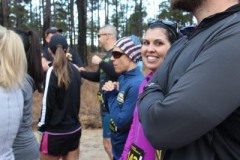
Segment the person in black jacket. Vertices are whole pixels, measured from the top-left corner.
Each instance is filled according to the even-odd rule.
[[[79,119],[80,101],[79,96],[80,98],[81,75],[73,64],[67,60],[66,53],[68,46],[67,42],[65,37],[64,37],[59,34],[55,34],[51,39],[49,43],[50,53],[54,55],[53,65],[48,69],[47,73],[44,93],[43,98],[43,103],[40,120],[38,124],[39,128],[39,131],[43,132],[42,140],[40,145],[41,157],[42,160],[49,159],[77,159],[79,155],[79,142],[81,135],[81,124]]]
[[[49,52],[49,44],[48,44],[50,41],[52,36],[56,34],[62,34],[62,29],[59,29],[55,27],[49,27],[45,32],[45,40],[47,43],[46,45],[42,47],[41,52],[42,52],[42,56],[41,60],[42,62],[42,66],[45,73],[49,67],[50,67],[53,60],[53,56]],[[67,56],[68,60],[74,64],[75,64],[79,67],[83,67],[84,66],[82,61],[78,54],[74,48],[69,47],[67,51]]]
[[[100,110],[102,122],[103,134],[103,143],[105,150],[107,153],[110,159],[112,159],[112,150],[110,138],[111,132],[109,128],[110,124],[110,115],[108,111],[108,106],[107,99],[103,100],[102,95],[102,87],[104,83],[110,80],[112,81],[116,81],[118,77],[118,75],[115,71],[112,63],[110,59],[110,58],[112,54],[112,50],[115,44],[117,37],[117,32],[115,27],[111,25],[105,25],[99,29],[98,36],[99,46],[103,48],[106,51],[106,55],[102,58],[96,55],[95,54],[92,58],[92,63],[98,65],[99,67],[97,71],[96,72],[92,72],[86,71],[82,66],[79,70],[81,71],[82,77],[88,80],[95,82],[99,82],[99,88],[98,97],[100,104]]]
[[[192,12],[196,18],[198,23],[194,30],[181,38],[172,45],[164,61],[153,77],[145,88],[138,101],[139,117],[142,124],[145,135],[156,149],[162,150],[162,155],[161,159],[166,160],[227,160],[240,159],[240,135],[240,100],[239,96],[240,86],[240,65],[239,61],[240,57],[239,49],[240,31],[240,5],[238,0],[171,0],[171,4],[172,8]]]

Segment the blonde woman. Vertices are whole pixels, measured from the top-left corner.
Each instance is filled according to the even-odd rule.
[[[15,138],[22,118],[23,108],[23,95],[21,90],[23,87],[24,78],[26,73],[27,63],[24,49],[22,41],[20,37],[16,33],[1,26],[0,27],[0,100],[1,104],[0,121],[0,126],[1,130],[0,135],[0,160],[14,160],[14,157],[12,149],[12,145]]]

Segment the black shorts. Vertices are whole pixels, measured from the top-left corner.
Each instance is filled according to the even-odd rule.
[[[72,151],[78,148],[79,146],[80,139],[81,135],[81,127],[69,132],[58,133],[54,133],[45,131],[43,134],[43,135],[40,147],[40,152],[43,152],[41,153],[46,154],[56,156],[63,156],[67,155],[69,151]]]

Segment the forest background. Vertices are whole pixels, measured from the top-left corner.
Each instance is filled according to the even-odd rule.
[[[131,1],[127,0],[0,0],[0,25],[7,27],[16,27],[24,29],[33,29],[38,32],[41,39],[42,44],[44,44],[44,31],[51,26],[55,26],[63,30],[69,41],[70,46],[74,46],[77,50],[84,64],[88,65],[88,58],[91,53],[100,52],[102,51],[98,48],[97,39],[98,28],[105,24],[111,24],[117,27],[118,37],[134,34],[140,37],[142,37],[147,26],[147,22],[151,21],[154,19],[166,19],[178,22],[179,28],[192,25],[194,24],[193,16],[189,13],[178,11],[171,11],[169,4],[169,0],[135,0]],[[154,16],[150,16],[148,15],[155,11]],[[146,7],[150,5],[150,3],[153,8]]]
[[[45,45],[44,36],[44,31],[49,27],[54,26],[62,29],[69,42],[70,46],[75,48],[83,61],[87,69],[93,71],[97,70],[97,66],[92,65],[90,61],[93,54],[98,53],[100,56],[102,52],[98,45],[97,37],[98,29],[105,24],[111,24],[117,27],[118,37],[134,34],[140,37],[142,37],[147,26],[147,23],[156,19],[165,19],[178,22],[179,29],[186,26],[191,26],[195,24],[192,14],[180,11],[173,11],[170,9],[169,0],[135,0],[131,1],[127,0],[0,0],[0,25],[7,27],[13,27],[25,29],[33,29],[38,33],[41,40],[41,45]],[[99,115],[98,103],[96,94],[98,89],[98,83],[95,83],[83,80],[81,99],[81,120],[85,127],[96,128],[101,127]],[[42,94],[38,93],[34,93],[34,122],[37,122],[40,115],[40,111],[42,100]],[[155,11],[154,16],[150,16],[148,15],[154,11]],[[148,7],[151,3],[154,8]]]

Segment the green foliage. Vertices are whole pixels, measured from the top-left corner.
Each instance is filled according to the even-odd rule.
[[[68,5],[66,5],[66,0],[57,0],[59,1],[54,1],[56,2],[51,5],[54,7],[53,14],[52,13],[53,26],[58,26],[56,27],[63,29],[61,30],[66,31],[68,30],[68,26],[70,19],[70,17],[68,17]]]
[[[166,19],[178,22],[179,29],[180,28],[187,26],[195,25],[195,22],[193,20],[193,15],[189,13],[178,10],[172,10],[170,7],[170,5],[168,1],[166,1],[162,2],[159,6],[159,10],[160,14],[158,16],[159,19]]]

